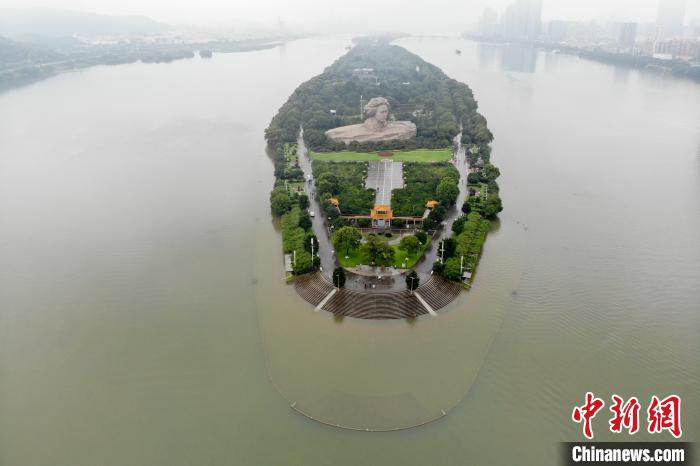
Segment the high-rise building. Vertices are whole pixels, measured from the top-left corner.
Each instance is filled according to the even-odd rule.
[[[487,37],[492,37],[498,34],[498,16],[495,10],[491,8],[485,8],[479,22],[479,32],[482,36]]]
[[[663,39],[678,37],[682,37],[683,33],[683,28],[685,16],[685,0],[659,0],[656,24],[659,29],[660,38]]]
[[[502,19],[503,34],[506,39],[520,41],[533,41],[538,38],[541,31],[541,20],[542,0],[517,0],[508,6],[503,14]]]
[[[620,47],[628,49],[634,48],[636,40],[637,27],[637,23],[623,23],[620,27],[619,37],[618,42]]]

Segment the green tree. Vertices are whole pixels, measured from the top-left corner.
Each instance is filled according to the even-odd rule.
[[[299,217],[299,221],[298,226],[304,229],[305,230],[309,230],[312,226],[312,221],[310,216],[308,212],[304,211],[306,212],[301,213]]]
[[[456,251],[457,245],[457,240],[451,237],[449,238],[445,238],[442,243],[443,255],[444,259],[454,256]]]
[[[453,222],[452,226],[452,230],[455,235],[458,235],[463,231],[464,225],[466,221],[467,220],[466,215],[462,215]]]
[[[378,236],[371,234],[367,236],[367,241],[362,246],[362,250],[370,260],[370,262],[379,265],[388,265],[393,263],[395,253],[393,248],[383,241]]]
[[[420,248],[421,244],[419,240],[413,235],[403,237],[400,241],[399,248],[406,251],[410,255],[415,254]]]
[[[420,280],[415,270],[412,270],[406,274],[406,283],[409,290],[414,290],[419,287]]]
[[[502,202],[499,196],[495,194],[491,194],[488,198],[483,204],[483,212],[486,217],[491,218],[495,217],[497,214],[503,210]]]
[[[316,181],[316,186],[320,194],[330,193],[331,195],[335,195],[339,193],[339,184],[338,177],[332,173],[328,172],[322,174],[318,177]]]
[[[336,267],[333,272],[332,277],[333,281],[333,285],[339,288],[340,288],[344,287],[346,280],[346,275],[344,269],[341,267]]]
[[[480,196],[473,196],[468,198],[465,202],[462,207],[462,211],[466,214],[472,213],[477,212],[475,213],[480,213],[483,211],[483,207]]]
[[[419,240],[421,244],[425,244],[427,243],[427,239],[428,237],[426,232],[421,230],[420,230],[416,232],[414,236]]]
[[[458,281],[461,279],[460,266],[460,259],[456,257],[451,257],[445,261],[443,276],[449,280]]]
[[[271,208],[273,212],[276,216],[281,216],[290,210],[292,205],[292,201],[290,197],[284,188],[275,188],[271,194]]]
[[[309,206],[309,199],[307,195],[305,194],[300,194],[298,198],[298,202],[299,206],[302,210],[307,209]]]
[[[489,181],[493,181],[500,176],[500,170],[495,166],[487,162],[483,168],[480,173],[482,179]]]
[[[310,253],[302,249],[296,251],[296,259],[293,265],[293,270],[295,275],[298,275],[310,272],[313,268],[313,263],[312,258]]]
[[[433,208],[428,216],[424,221],[423,225],[425,229],[431,230],[436,228],[443,220],[446,212],[446,208],[441,204],[440,204]]]
[[[346,256],[349,255],[349,251],[358,247],[362,238],[362,234],[357,228],[349,226],[344,226],[335,231],[332,236],[332,240],[336,250],[344,250]]]
[[[317,254],[319,249],[319,244],[317,239],[313,232],[307,232],[307,233],[304,240],[304,249],[309,252],[311,252],[312,248],[312,241],[313,243],[313,249],[315,254]]]
[[[450,206],[456,201],[459,191],[458,187],[454,181],[450,179],[443,179],[438,185],[436,189],[436,198],[440,201],[441,205]]]

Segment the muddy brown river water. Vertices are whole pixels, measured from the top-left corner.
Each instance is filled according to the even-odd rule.
[[[684,440],[698,440],[700,424],[700,86],[692,82],[546,52],[453,39],[406,38],[397,42],[471,87],[494,134],[493,160],[500,168],[504,212],[488,238],[474,284],[437,317],[383,322],[340,319],[314,310],[283,282],[281,240],[267,207],[274,169],[264,150],[263,130],[290,92],[345,52],[347,37],[298,40],[273,49],[158,64],[94,67],[0,94],[0,466],[363,464],[442,464],[556,465],[558,442],[582,439],[580,427],[570,420],[571,410],[589,390],[608,400],[612,392],[647,400],[653,393],[682,395]],[[398,426],[440,416],[425,426],[390,433],[367,433],[329,427],[296,413],[290,403],[338,424]],[[618,440],[601,422],[595,439]],[[668,438],[639,433],[639,440]]]

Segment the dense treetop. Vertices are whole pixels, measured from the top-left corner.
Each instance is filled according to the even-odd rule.
[[[392,119],[413,121],[417,127],[417,137],[410,141],[389,141],[359,144],[351,142],[350,149],[370,151],[374,150],[424,147],[429,148],[450,147],[461,123],[463,127],[463,142],[485,146],[493,139],[484,119],[477,111],[477,104],[469,87],[447,76],[439,69],[399,46],[391,45],[385,40],[363,40],[317,76],[299,86],[280,109],[266,130],[266,139],[272,147],[296,141],[300,126],[304,127],[304,139],[311,148],[318,151],[330,151],[345,148],[345,144],[331,141],[323,134],[328,129],[361,122],[365,119],[360,113],[360,97],[365,104],[371,97],[382,96],[390,101]]]

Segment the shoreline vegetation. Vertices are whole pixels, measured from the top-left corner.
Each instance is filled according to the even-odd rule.
[[[55,50],[39,45],[11,40],[0,36],[0,92],[25,85],[66,72],[74,71],[99,65],[116,65],[140,62],[145,63],[168,63],[178,60],[194,58],[197,53],[203,58],[210,58],[213,53],[230,53],[260,50],[275,47],[295,37],[274,37],[261,39],[214,41],[187,44],[177,43],[160,44],[139,42],[91,45],[82,43],[74,44],[67,48]]]
[[[310,159],[317,195],[338,263],[345,268],[365,264],[411,270],[423,256],[447,217],[454,218],[453,207],[464,213],[453,222],[452,235],[432,245],[442,249],[437,262],[423,271],[436,273],[450,280],[463,281],[463,270],[471,273],[476,267],[491,221],[502,209],[496,179],[501,173],[490,162],[492,136],[469,87],[450,78],[435,66],[385,39],[364,38],[322,73],[301,84],[282,106],[265,131],[269,152],[274,162],[276,178],[271,200],[273,214],[283,219],[282,235],[285,254],[294,246],[301,249],[313,234],[304,216],[309,200],[304,193],[306,181],[298,159],[296,142],[301,128]],[[395,119],[413,121],[418,129],[414,140],[393,140],[364,143],[338,143],[324,136],[328,129],[361,122],[360,103],[378,95],[388,98]],[[375,192],[364,185],[369,161],[390,160],[403,163],[404,188],[392,190],[393,218],[390,229],[373,228],[368,214],[375,202]],[[460,133],[468,165],[466,202],[458,206],[460,169],[454,154],[456,138]],[[294,274],[305,273],[317,267],[315,260],[305,256],[302,267],[294,267]],[[419,219],[417,226],[409,219]]]
[[[549,50],[559,50],[560,52],[578,56],[582,58],[615,65],[619,65],[649,71],[660,72],[670,72],[674,77],[688,79],[692,80],[696,82],[700,82],[700,66],[694,66],[685,61],[676,59],[672,60],[663,60],[651,57],[614,53],[598,49],[589,50],[566,46],[556,46],[552,44],[542,45]]]

